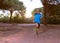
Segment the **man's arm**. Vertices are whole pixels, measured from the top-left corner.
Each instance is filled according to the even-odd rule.
[[[43,16],[43,15],[40,11],[41,17],[42,20]]]

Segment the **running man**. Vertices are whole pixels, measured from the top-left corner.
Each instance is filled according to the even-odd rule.
[[[38,36],[40,25],[41,20],[42,16],[42,13],[40,13],[40,9],[38,8],[37,7],[36,12],[34,15],[33,23],[34,22],[36,26],[36,33]]]

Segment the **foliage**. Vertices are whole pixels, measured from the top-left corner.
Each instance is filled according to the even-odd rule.
[[[0,0],[0,9],[10,9],[10,8],[22,10],[25,9],[24,5],[22,4],[24,3],[18,0]]]
[[[12,18],[12,23],[23,23],[23,21],[22,16],[18,15],[16,15],[16,16]],[[11,19],[7,16],[2,17],[0,18],[0,22],[5,23],[9,22],[9,19]]]
[[[0,18],[0,22],[6,23],[9,22],[9,17],[7,16],[3,16],[5,17]]]
[[[48,7],[46,11],[47,11],[46,15],[46,19],[48,20],[46,20],[48,24],[60,24],[60,5],[58,4],[59,5],[54,5],[48,4]]]
[[[43,3],[52,4],[50,5],[54,4],[55,5],[60,4],[60,0],[41,0],[41,2],[45,5],[47,5]]]
[[[13,17],[12,22],[17,23],[21,23],[22,19],[19,15],[15,15],[17,16]]]
[[[24,2],[22,2],[18,0],[0,0],[0,9],[5,9],[10,10],[11,15],[10,16],[10,23],[12,20],[12,12],[15,10],[19,10],[19,13],[21,10],[21,12],[26,9],[23,3]]]

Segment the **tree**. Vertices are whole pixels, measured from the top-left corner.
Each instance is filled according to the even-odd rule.
[[[11,14],[10,17],[10,22],[12,18],[12,12],[15,10],[20,10],[21,11],[25,9],[24,4],[23,6],[23,2],[21,2],[18,0],[0,0],[0,9],[5,9],[10,10]]]
[[[49,9],[50,11],[49,6],[51,7],[51,5],[58,5],[59,4],[60,6],[60,0],[41,0],[41,1],[44,6],[44,24],[46,25],[47,24],[46,21],[46,14],[47,16]],[[53,8],[53,7],[52,6],[52,8]],[[54,8],[55,8],[55,7],[54,6]]]
[[[60,21],[59,17],[60,15],[60,0],[46,0],[47,3],[45,5],[45,2],[43,3],[45,11],[44,12],[46,13],[43,13],[47,16],[46,17],[45,19],[49,20],[50,17],[50,21],[54,19],[55,17],[56,23],[54,20],[53,23],[55,22],[56,24],[58,19],[58,21]],[[45,17],[45,16],[44,15],[44,17]],[[53,18],[52,19],[52,17],[53,17]],[[47,21],[46,22],[47,24]],[[60,22],[58,22],[58,23],[59,23]]]
[[[46,17],[47,9],[47,0],[41,0],[43,5],[44,5],[44,25],[47,25],[46,21]]]

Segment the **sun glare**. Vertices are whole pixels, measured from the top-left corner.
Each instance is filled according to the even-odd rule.
[[[26,14],[25,17],[27,18],[31,18],[33,16],[30,14]]]
[[[32,0],[34,1],[30,0],[20,0],[18,1],[22,1],[24,4],[26,8],[26,12],[25,17],[28,18],[32,17],[31,12],[34,10],[32,9],[43,7],[43,6],[40,0],[36,1],[38,0]]]

